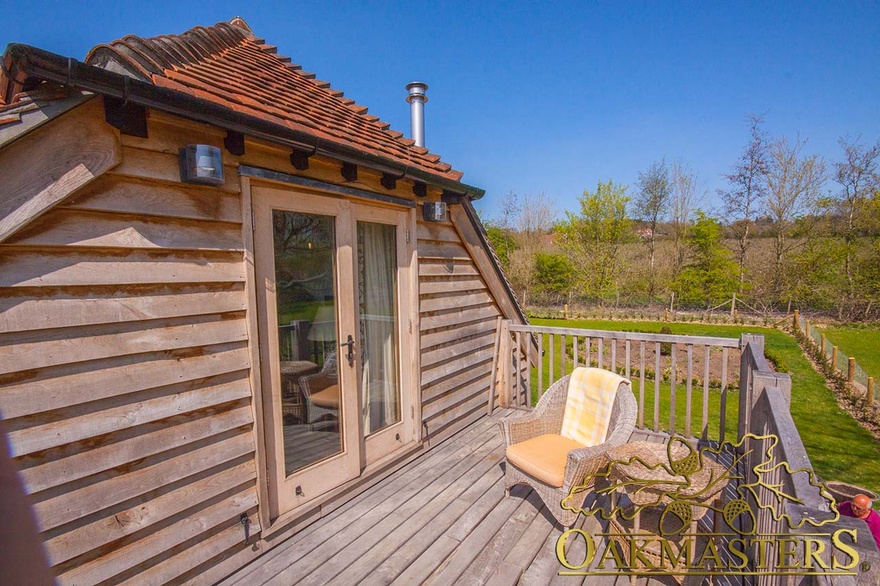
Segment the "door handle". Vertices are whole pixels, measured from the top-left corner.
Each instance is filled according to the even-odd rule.
[[[353,366],[354,362],[354,356],[353,352],[354,340],[352,336],[348,334],[347,338],[347,342],[340,343],[340,347],[348,346],[346,357],[350,366]]]

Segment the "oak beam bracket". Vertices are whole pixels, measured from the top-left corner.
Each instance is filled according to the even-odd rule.
[[[412,189],[413,193],[416,197],[423,198],[427,196],[427,184],[419,182],[415,182]]]
[[[235,156],[242,156],[245,152],[245,137],[243,133],[232,131],[227,131],[227,135],[224,139],[224,146],[229,153]]]
[[[396,185],[398,180],[403,178],[404,174],[398,175],[394,175],[387,173],[383,173],[380,182],[383,187],[388,190],[392,190],[396,189]]]
[[[315,153],[311,153],[297,149],[293,149],[290,158],[291,165],[296,169],[302,171],[309,169],[309,158]]]
[[[466,196],[462,194],[453,193],[449,191],[444,190],[441,196],[441,201],[449,205],[461,204]]]
[[[118,129],[123,134],[143,138],[148,138],[148,134],[146,114],[146,107],[123,99],[110,96],[104,96],[104,102],[105,118],[106,122]]]
[[[358,178],[358,169],[356,164],[346,162],[342,164],[341,170],[341,174],[344,179],[349,182],[356,182]]]

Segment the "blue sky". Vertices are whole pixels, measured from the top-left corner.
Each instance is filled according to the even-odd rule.
[[[18,41],[82,60],[92,46],[131,34],[146,36],[181,32],[196,25],[211,25],[238,15],[272,45],[406,134],[410,132],[404,85],[415,78],[429,84],[426,118],[426,146],[465,173],[463,180],[488,191],[478,207],[491,218],[501,198],[511,189],[520,194],[546,192],[560,209],[576,210],[578,196],[602,179],[633,185],[639,172],[661,157],[689,162],[711,197],[705,207],[712,208],[715,192],[748,138],[744,118],[750,113],[765,113],[769,133],[808,138],[808,149],[832,161],[839,156],[837,138],[846,134],[874,143],[880,136],[880,2],[729,2],[405,2],[163,2],[42,2],[25,10],[18,1],[0,0],[4,21],[0,26],[0,45]]]

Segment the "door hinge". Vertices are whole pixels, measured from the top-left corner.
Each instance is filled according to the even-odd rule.
[[[407,228],[405,231],[405,233],[406,243],[410,243],[410,230]]]

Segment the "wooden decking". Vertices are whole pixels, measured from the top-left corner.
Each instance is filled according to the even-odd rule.
[[[336,511],[311,525],[223,581],[224,586],[311,584],[569,584],[631,584],[628,576],[559,576],[562,569],[555,552],[556,542],[563,530],[552,518],[535,493],[526,487],[515,487],[510,498],[504,498],[503,474],[504,448],[497,421],[506,411],[481,421],[412,462]],[[568,559],[583,559],[583,541],[574,541]]]

